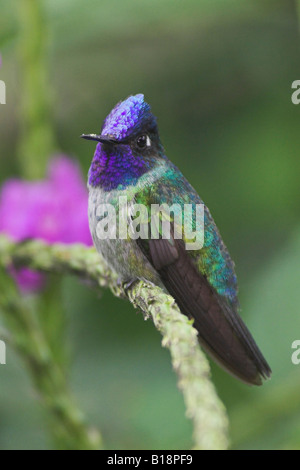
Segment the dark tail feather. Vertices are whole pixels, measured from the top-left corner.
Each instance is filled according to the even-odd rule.
[[[199,272],[180,241],[174,240],[175,245],[164,239],[149,240],[151,261],[159,273],[166,288],[175,299],[181,311],[190,318],[194,318],[194,325],[198,332],[200,342],[204,348],[214,359],[218,363],[230,373],[244,382],[253,385],[261,385],[263,380],[271,376],[271,370],[255,342],[249,331],[236,311],[231,308],[225,299],[218,295],[210,285],[205,277]]]

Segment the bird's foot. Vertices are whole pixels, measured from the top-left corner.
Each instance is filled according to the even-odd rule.
[[[139,279],[135,278],[129,280],[125,280],[124,282],[124,279],[118,278],[117,282],[117,286],[121,292],[120,295],[122,297],[126,297],[128,296],[128,292],[135,283],[139,281]]]

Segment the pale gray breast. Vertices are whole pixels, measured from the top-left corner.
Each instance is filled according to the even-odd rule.
[[[97,230],[97,226],[101,219],[102,210],[98,210],[101,205],[112,204],[116,211],[117,217],[116,222],[119,223],[118,205],[115,207],[115,202],[119,200],[119,196],[128,196],[128,190],[123,191],[117,190],[106,192],[99,188],[89,187],[89,209],[88,207],[90,229],[94,244],[97,250],[103,257],[111,268],[120,276],[120,278],[127,281],[131,279],[136,278],[147,280],[157,285],[162,286],[159,276],[147,259],[141,251],[136,241],[131,239],[118,239],[118,230],[116,230],[117,238],[105,238],[99,237],[99,230]],[[131,220],[130,216],[134,195],[131,191],[130,195],[131,199],[127,199],[127,221],[129,225]]]

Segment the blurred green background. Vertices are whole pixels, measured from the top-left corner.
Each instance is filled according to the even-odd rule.
[[[210,209],[234,260],[239,281],[242,315],[273,369],[272,379],[261,388],[248,388],[212,364],[213,380],[229,414],[232,448],[248,449],[300,448],[300,367],[291,363],[291,343],[300,337],[300,223],[299,219],[300,143],[300,108],[291,103],[291,83],[300,78],[297,2],[289,0],[251,0],[244,2],[233,0],[153,0],[147,3],[136,0],[44,0],[45,22],[48,33],[47,58],[49,90],[56,136],[62,151],[80,161],[83,174],[87,174],[94,147],[78,138],[82,132],[98,132],[105,116],[117,102],[131,94],[143,92],[158,120],[161,137],[168,156],[182,171],[199,193]],[[71,385],[78,402],[91,424],[101,427],[106,448],[114,449],[183,449],[192,446],[191,423],[185,418],[183,398],[177,388],[168,352],[161,347],[160,336],[150,322],[145,322],[129,303],[115,298],[106,290],[100,299],[93,290],[74,279],[64,279],[64,304],[69,324],[69,340],[72,357]],[[49,447],[44,413],[33,391],[22,362],[8,346],[6,366],[0,366],[0,449],[43,449]],[[20,1],[0,0],[0,49],[2,56],[0,79],[6,82],[8,104],[0,106],[0,183],[9,177],[21,174],[18,144],[20,133],[20,106],[24,85],[19,59],[20,43]]]

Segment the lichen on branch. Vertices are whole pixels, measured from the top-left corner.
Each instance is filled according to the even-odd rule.
[[[0,266],[5,267],[13,265],[17,267],[25,267],[44,272],[64,274],[72,274],[90,280],[97,287],[109,287],[115,295],[127,297],[134,306],[142,311],[145,317],[152,318],[155,326],[162,335],[162,345],[170,350],[173,367],[177,375],[179,388],[183,394],[186,407],[186,413],[193,423],[194,449],[226,449],[228,445],[228,421],[225,409],[217,394],[210,377],[210,371],[208,362],[198,343],[196,331],[187,317],[181,314],[173,298],[158,287],[152,285],[142,281],[135,283],[127,289],[123,289],[118,283],[117,276],[111,271],[93,248],[88,248],[82,245],[68,245],[56,244],[50,245],[40,241],[34,240],[16,243],[5,236],[0,236]]]

